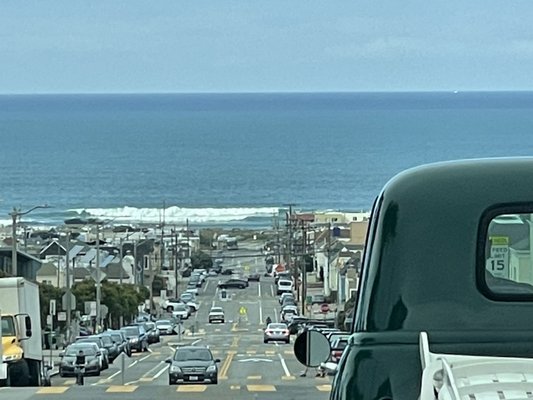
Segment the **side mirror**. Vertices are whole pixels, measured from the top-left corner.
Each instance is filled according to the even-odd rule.
[[[102,354],[102,352],[101,351],[97,351],[96,354],[97,356],[101,356]]]
[[[172,363],[172,359],[170,357],[165,359],[165,363],[167,363],[171,364]]]
[[[215,363],[219,363],[222,361],[219,359],[215,359]]]
[[[65,356],[65,352],[63,351],[59,353],[58,356],[60,357],[64,357]],[[48,364],[47,367],[50,367]]]
[[[321,332],[314,330],[307,330],[300,334],[296,339],[294,345],[294,352],[297,359],[300,363],[309,367],[317,367],[328,360],[331,354],[331,348],[328,339]]]

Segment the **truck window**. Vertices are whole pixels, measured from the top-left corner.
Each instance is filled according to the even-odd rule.
[[[506,212],[496,214],[489,218],[484,239],[485,246],[484,259],[484,284],[490,295],[494,295],[502,300],[522,299],[526,296],[533,300],[533,212]]]
[[[2,336],[16,336],[15,328],[13,318],[10,316],[4,316],[1,318],[2,332]]]

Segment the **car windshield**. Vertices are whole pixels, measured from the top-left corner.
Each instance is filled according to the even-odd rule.
[[[220,307],[212,307],[210,311],[214,313],[218,313],[223,312],[223,309]]]
[[[65,351],[65,355],[68,356],[76,356],[78,355],[80,350],[82,350],[85,356],[92,356],[96,355],[96,350],[94,346],[80,346],[76,345],[74,346],[69,346]]]
[[[160,320],[155,323],[155,324],[157,327],[162,326],[166,326],[171,325],[171,322],[168,320]]]
[[[90,338],[81,338],[76,341],[76,343],[96,343],[100,348],[103,344],[102,340],[99,338],[92,338],[88,337]]]
[[[174,356],[174,361],[190,361],[194,360],[203,361],[208,361],[212,360],[212,356],[209,350],[200,348],[198,349],[181,349],[177,350]]]
[[[287,325],[285,324],[276,323],[272,323],[268,325],[268,329],[287,329]]]
[[[125,335],[132,336],[138,336],[139,334],[139,329],[136,327],[125,327],[121,329],[127,334]]]

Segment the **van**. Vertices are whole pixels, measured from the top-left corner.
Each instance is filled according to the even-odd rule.
[[[293,282],[290,280],[284,279],[280,279],[277,284],[277,295],[280,295],[285,292],[291,292],[293,288]]]

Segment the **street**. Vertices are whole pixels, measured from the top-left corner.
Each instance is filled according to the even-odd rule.
[[[133,353],[131,358],[125,357],[123,371],[120,357],[97,377],[85,377],[85,386],[75,386],[75,378],[62,378],[57,375],[52,378],[52,388],[1,388],[0,398],[32,399],[37,398],[94,399],[104,395],[108,398],[146,399],[151,398],[168,398],[172,396],[188,394],[192,397],[215,396],[226,399],[246,398],[291,399],[327,399],[330,389],[330,377],[317,378],[311,373],[304,377],[299,376],[304,367],[294,358],[292,344],[263,343],[264,320],[269,316],[276,322],[279,317],[279,305],[274,287],[273,278],[261,276],[261,282],[251,282],[247,289],[228,289],[229,300],[221,301],[217,286],[218,281],[230,278],[226,276],[208,277],[197,298],[200,303],[199,311],[183,322],[187,332],[180,339],[177,335],[161,337],[161,343],[151,345],[148,353]],[[189,384],[169,385],[166,358],[170,357],[177,346],[187,344],[208,345],[214,357],[220,359],[217,385]],[[226,266],[241,264],[247,272],[265,273],[260,257],[229,262]],[[208,324],[209,309],[214,305],[223,307],[226,319],[225,324]]]

